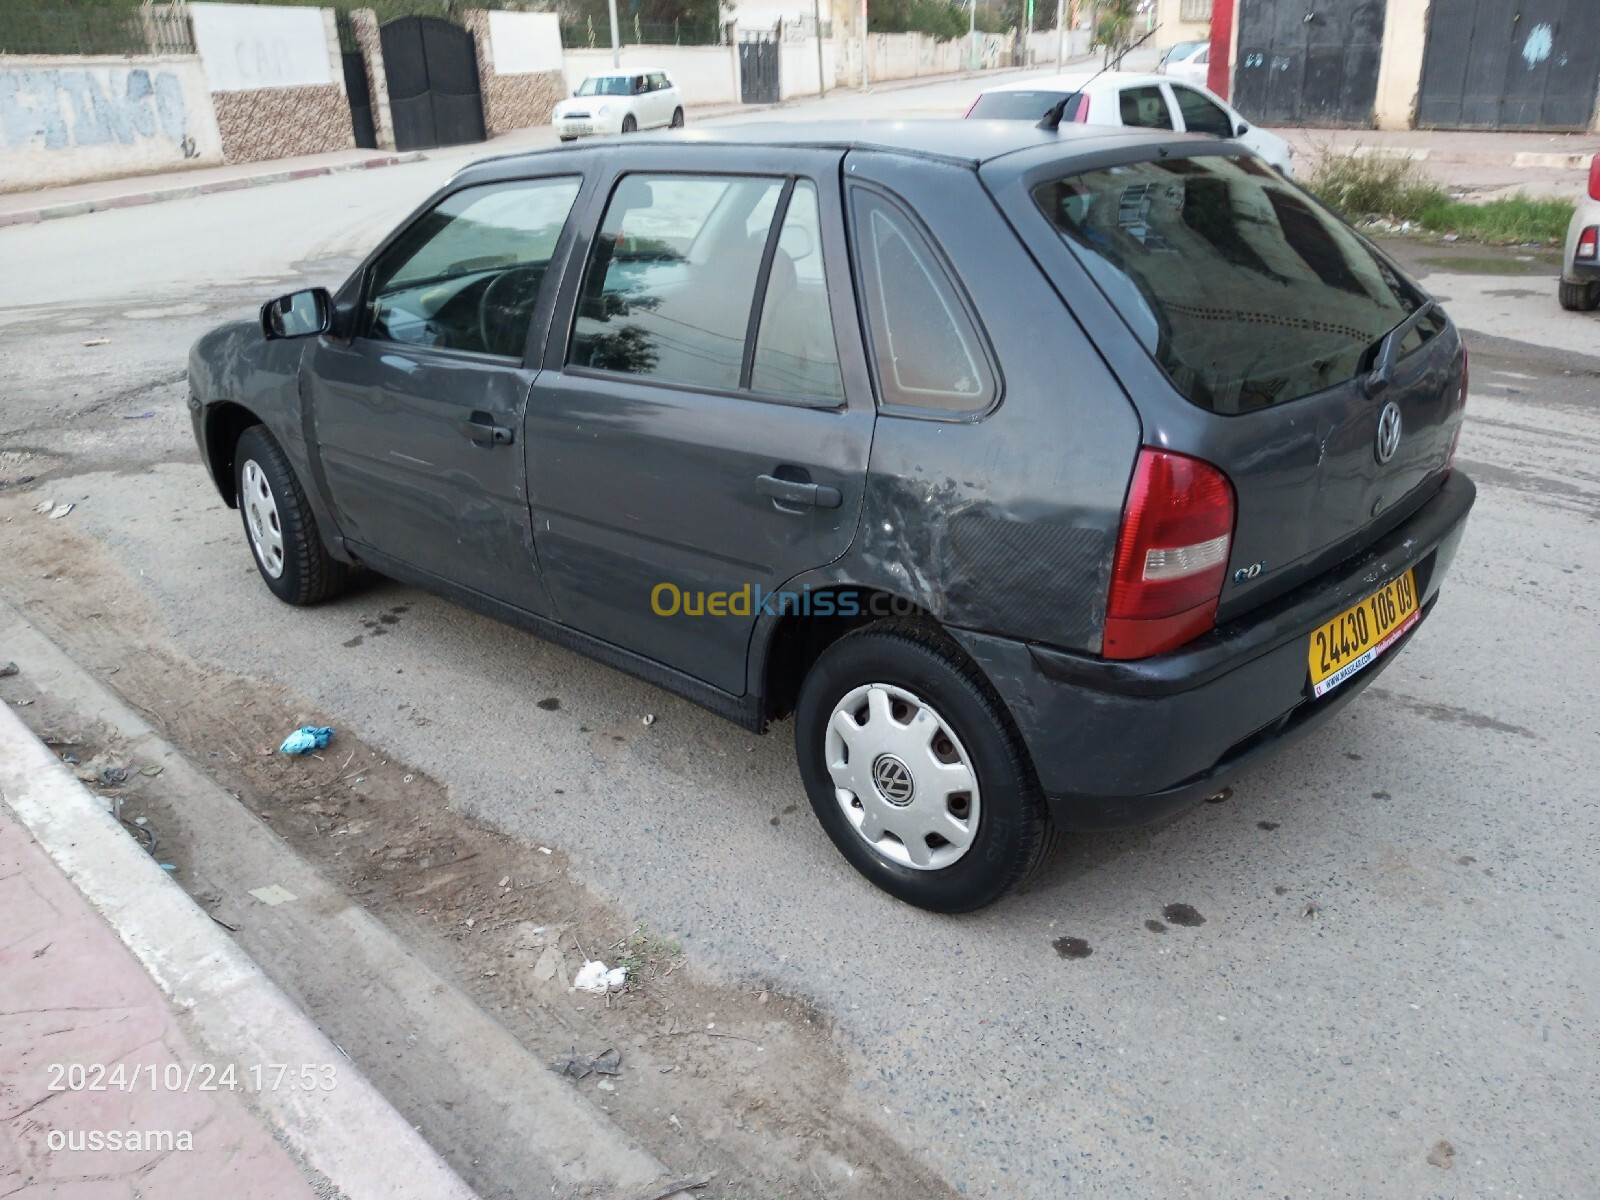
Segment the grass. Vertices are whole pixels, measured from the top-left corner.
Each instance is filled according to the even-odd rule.
[[[1427,231],[1490,244],[1560,244],[1574,208],[1567,200],[1529,197],[1524,192],[1478,204],[1458,200],[1425,173],[1416,161],[1406,157],[1326,151],[1321,153],[1304,181],[1305,186],[1353,223],[1374,217],[1400,223],[1410,222]]]

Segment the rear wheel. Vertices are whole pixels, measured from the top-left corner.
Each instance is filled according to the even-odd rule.
[[[1559,299],[1562,307],[1570,311],[1591,311],[1600,305],[1600,285],[1591,282],[1569,283],[1563,280],[1559,285]]]
[[[800,770],[817,817],[841,853],[871,882],[907,903],[938,912],[968,912],[993,902],[1040,865],[1048,846],[1049,820],[1029,756],[1000,700],[976,666],[939,630],[911,622],[882,622],[847,635],[825,649],[807,675],[796,706],[796,746]]]
[[[315,604],[340,594],[347,587],[352,569],[328,555],[305,494],[281,448],[264,426],[257,425],[243,432],[235,451],[235,487],[246,535],[263,581],[280,600],[298,606]]]
[[[682,107],[677,107],[673,112],[670,123],[670,128],[682,128],[685,123],[684,113]]]
[[[621,133],[631,133],[636,131],[638,126],[636,119],[631,113],[624,116],[621,126]]]

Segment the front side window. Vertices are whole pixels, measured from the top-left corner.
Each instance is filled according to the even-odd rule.
[[[1123,89],[1119,96],[1121,123],[1126,126],[1172,130],[1173,125],[1169,108],[1158,85]]]
[[[616,187],[589,257],[568,360],[572,365],[649,377],[666,382],[730,390],[740,388],[745,346],[762,260],[783,181],[774,177],[626,175]]]
[[[452,194],[406,229],[373,265],[363,327],[369,337],[418,346],[522,358],[533,312],[549,263],[580,188],[580,179],[569,176],[481,185]]]
[[[1241,413],[1289,401],[1352,380],[1366,368],[1373,346],[1422,302],[1414,289],[1342,222],[1254,157],[1207,156],[1134,163],[1060,178],[1035,188],[1034,200],[1117,311],[1183,395],[1200,407],[1223,414]],[[1445,328],[1440,320],[1421,329],[1402,351]]]
[[[875,192],[858,188],[853,201],[861,280],[881,399],[884,406],[916,409],[941,414],[983,412],[993,404],[998,389],[974,323],[942,260],[909,216],[897,205]]]
[[[1172,90],[1188,131],[1228,138],[1234,137],[1233,121],[1220,106],[1192,88],[1174,84]]]

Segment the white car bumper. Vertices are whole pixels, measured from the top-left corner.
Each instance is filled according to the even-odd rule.
[[[604,116],[591,109],[587,115],[577,116],[562,114],[554,117],[552,123],[557,135],[563,138],[615,134],[620,133],[623,114],[614,109]]]

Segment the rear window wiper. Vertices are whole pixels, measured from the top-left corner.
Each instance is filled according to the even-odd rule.
[[[1370,398],[1375,398],[1389,388],[1399,344],[1437,309],[1437,303],[1430,299],[1422,302],[1405,320],[1385,334],[1376,344],[1372,370],[1365,377],[1362,382],[1363,391]]]

